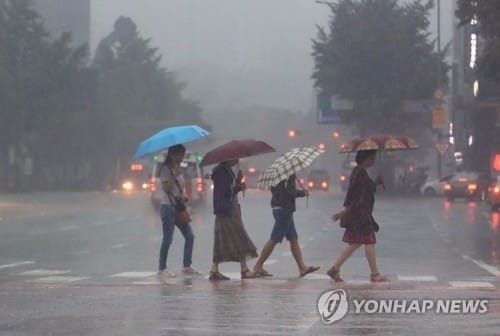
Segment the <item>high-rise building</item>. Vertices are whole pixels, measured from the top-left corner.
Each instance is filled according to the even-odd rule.
[[[42,16],[46,28],[52,36],[56,37],[61,35],[64,32],[69,32],[72,34],[73,46],[79,46],[83,44],[90,44],[90,0],[33,0],[33,3],[37,12]]]

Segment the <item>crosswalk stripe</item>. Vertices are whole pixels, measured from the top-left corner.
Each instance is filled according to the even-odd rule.
[[[33,261],[23,261],[21,262],[12,263],[10,264],[0,265],[0,270],[4,269],[17,267],[27,265],[31,265],[36,263]]]
[[[280,260],[276,259],[271,259],[267,260],[264,264],[265,265],[272,265],[278,262]]]
[[[439,280],[434,276],[430,275],[416,276],[408,276],[398,275],[398,280],[401,281],[405,281],[424,282],[436,282]]]
[[[63,270],[51,270],[39,269],[37,270],[32,270],[23,272],[18,274],[18,275],[27,276],[53,276],[71,273],[71,271]]]
[[[492,284],[487,282],[471,281],[450,281],[449,283],[452,287],[457,288],[493,288],[496,287]]]
[[[34,283],[69,283],[89,279],[89,277],[77,277],[57,276],[52,276],[48,277],[44,277],[27,281],[27,282]]]
[[[109,277],[129,278],[144,278],[152,276],[156,274],[156,272],[152,272],[136,271],[131,271],[129,272],[124,272],[111,275]]]

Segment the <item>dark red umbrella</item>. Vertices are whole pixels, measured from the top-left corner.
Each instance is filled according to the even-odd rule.
[[[390,135],[376,135],[352,140],[348,143],[342,145],[340,153],[344,153],[355,152],[365,150],[389,150],[387,151],[395,150],[399,150],[418,149],[419,147],[414,140],[406,136]]]
[[[263,141],[249,140],[233,140],[212,150],[205,155],[200,164],[200,166],[206,166],[219,163],[219,162],[226,161],[268,153],[275,152],[275,149]]]

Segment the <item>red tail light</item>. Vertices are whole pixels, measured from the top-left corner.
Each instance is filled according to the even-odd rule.
[[[500,193],[500,187],[498,186],[497,186],[493,188],[493,192],[497,194]]]
[[[326,182],[324,182],[321,184],[322,188],[326,189],[328,187],[328,183]]]
[[[472,191],[477,190],[477,184],[471,184],[468,186],[468,190]]]
[[[346,176],[342,175],[340,178],[340,179],[343,183],[346,179]]]
[[[150,181],[150,190],[151,192],[155,192],[156,191],[156,187],[155,182],[156,182],[156,178],[152,177]]]
[[[444,189],[447,190],[451,190],[452,189],[450,184],[445,184]]]
[[[313,182],[309,182],[308,185],[311,189],[312,188],[314,187],[314,183]]]
[[[197,182],[198,184],[202,184],[203,183],[203,179],[201,178],[197,178]]]
[[[466,178],[459,178],[459,182],[466,182],[469,180]]]

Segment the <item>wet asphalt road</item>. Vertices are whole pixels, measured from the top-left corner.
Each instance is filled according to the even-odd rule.
[[[345,284],[333,284],[324,273],[343,248],[341,229],[328,218],[341,206],[343,196],[339,191],[313,193],[306,208],[306,200],[300,200],[295,218],[305,260],[308,264],[322,266],[317,273],[300,278],[287,244],[278,245],[266,266],[274,278],[240,280],[238,264],[222,264],[221,271],[231,277],[231,282],[210,283],[206,278],[211,261],[213,218],[208,198],[205,207],[193,208],[193,228],[195,233],[194,266],[206,274],[200,277],[186,277],[179,274],[182,263],[182,235],[176,230],[169,257],[169,267],[180,275],[161,283],[155,275],[162,228],[158,215],[151,207],[146,194],[106,193],[60,193],[0,196],[0,335],[325,335],[420,335],[424,334],[461,335],[500,335],[500,214],[491,214],[486,204],[471,204],[459,201],[449,204],[438,198],[402,198],[377,196],[375,216],[381,226],[377,248],[379,268],[392,279],[391,284],[369,284],[368,269],[362,250],[357,251],[342,269]],[[323,291],[336,288],[345,289],[350,298],[441,299],[489,299],[488,313],[479,315],[409,314],[352,314],[352,305],[347,317],[332,325],[323,325],[316,309],[316,301]],[[246,228],[259,250],[268,238],[273,224],[268,193],[248,191],[241,203]]]

